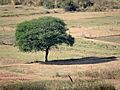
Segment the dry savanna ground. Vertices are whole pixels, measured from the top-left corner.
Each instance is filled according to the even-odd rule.
[[[33,7],[19,6],[0,6],[0,87],[4,86],[8,84],[19,82],[36,82],[43,81],[70,81],[70,79],[68,75],[70,75],[73,80],[73,82],[77,82],[77,80],[81,80],[85,81],[90,80],[97,80],[106,83],[112,84],[114,85],[116,89],[120,89],[120,11],[118,10],[107,12],[77,12],[73,13],[65,12],[62,10],[48,10],[41,7],[37,8]],[[26,53],[20,52],[15,46],[14,48],[15,36],[15,29],[17,24],[24,21],[38,18],[44,16],[51,16],[60,18],[64,20],[67,25],[69,29],[68,33],[69,33],[75,37],[76,41],[73,47],[68,47],[65,45],[60,46],[59,49],[52,49],[50,52],[49,57],[49,61],[48,63],[44,63],[44,52],[36,52]]]

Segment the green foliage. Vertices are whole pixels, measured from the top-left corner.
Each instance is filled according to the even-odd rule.
[[[11,1],[9,0],[0,0],[0,5],[5,5],[11,3]]]
[[[26,22],[20,23],[17,27],[16,32],[15,36],[16,34],[16,45],[18,46],[20,50],[25,52],[38,51],[46,51],[47,54],[48,52],[48,50],[54,46],[57,47],[57,45],[61,45],[62,43],[66,43],[68,45],[72,46],[74,43],[74,39],[71,35],[67,35],[66,31],[69,30],[66,27],[66,25],[63,20],[59,19],[60,18],[50,17],[43,17],[41,18],[29,21],[24,21]]]
[[[43,6],[49,9],[53,9],[54,7],[54,2],[47,0],[49,1],[45,0],[47,1],[44,1]]]
[[[61,5],[61,7],[65,9],[67,11],[77,11],[78,7],[78,5],[74,2],[72,1],[74,0],[66,0],[68,1],[64,1]]]

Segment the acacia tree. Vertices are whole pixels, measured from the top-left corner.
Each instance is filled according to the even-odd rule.
[[[16,34],[16,44],[20,50],[25,52],[38,51],[45,51],[45,62],[49,61],[48,60],[48,58],[49,50],[54,47],[58,47],[57,46],[62,44],[63,43],[68,44],[66,45],[72,46],[74,43],[74,39],[70,34],[69,36],[66,32],[68,29],[67,30],[66,25],[63,20],[62,20],[58,18],[52,17],[47,17],[49,16],[45,17],[44,17],[37,19],[29,21],[24,21],[26,22],[20,23],[17,27],[16,32],[15,36]]]

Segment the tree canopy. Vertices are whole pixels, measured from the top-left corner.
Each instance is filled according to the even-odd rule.
[[[43,18],[35,19],[30,21],[26,21],[19,24],[17,27],[15,35],[16,35],[16,44],[19,48],[20,50],[25,52],[38,51],[44,51],[46,52],[45,59],[46,63],[48,61],[47,57],[48,57],[49,50],[53,47],[57,47],[57,46],[62,44],[63,43],[67,44],[67,45],[71,46],[73,45],[75,40],[74,39],[72,36],[67,34],[66,31],[69,29],[66,26],[66,25],[63,20],[59,19],[60,18],[50,17],[41,17]]]

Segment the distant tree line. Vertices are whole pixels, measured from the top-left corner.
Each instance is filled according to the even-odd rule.
[[[0,0],[0,4],[4,5],[5,4],[19,5],[23,4],[21,5],[36,6],[42,6],[49,9],[58,8],[62,8],[66,10],[67,11],[84,11],[89,10],[98,11],[102,11],[108,9],[120,9],[120,1],[115,2],[111,0]]]

